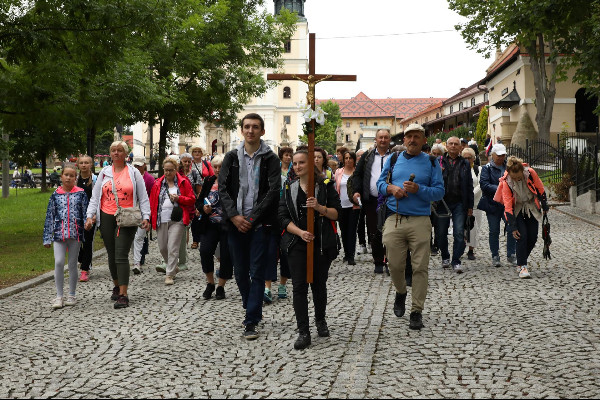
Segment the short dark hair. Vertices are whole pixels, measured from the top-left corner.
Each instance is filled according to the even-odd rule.
[[[294,150],[290,147],[281,147],[278,152],[279,159],[281,160],[286,153],[291,153],[289,154],[293,155]]]
[[[240,122],[240,127],[243,128],[244,121],[247,119],[259,120],[260,122],[261,127],[261,131],[264,130],[264,121],[262,117],[259,114],[255,113],[249,113],[242,118]]]
[[[343,146],[336,149],[336,153],[342,153],[342,155],[349,151],[349,149],[347,147]]]
[[[421,151],[424,152],[430,152],[431,150],[431,146],[427,143],[425,143],[422,147]]]

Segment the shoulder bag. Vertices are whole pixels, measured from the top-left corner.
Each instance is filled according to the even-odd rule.
[[[123,208],[119,206],[118,198],[116,190],[115,182],[113,177],[111,177],[112,185],[112,189],[115,200],[117,207],[117,211],[114,216],[115,216],[118,227],[137,227],[141,225],[142,221],[142,215],[139,206],[135,206],[130,208]]]

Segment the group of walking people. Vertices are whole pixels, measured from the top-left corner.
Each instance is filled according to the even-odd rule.
[[[134,158],[131,166],[126,160],[130,150],[125,142],[117,141],[110,146],[111,165],[104,167],[96,177],[91,171],[92,161],[89,156],[81,156],[76,165],[66,164],[62,170],[62,184],[50,197],[44,231],[44,245],[49,248],[54,242],[56,297],[53,308],[76,304],[77,260],[81,262],[81,282],[89,279],[94,233],[99,228],[106,249],[113,287],[111,298],[116,309],[129,307],[128,289],[131,272],[141,274],[149,229],[155,229],[163,263],[155,268],[165,274],[165,285],[173,285],[179,271],[187,268],[188,235],[192,237],[191,249],[199,249],[206,287],[202,295],[204,299],[225,299],[225,283],[235,276],[245,312],[243,337],[250,340],[258,337],[257,325],[261,322],[263,303],[272,301],[271,284],[277,280],[277,264],[281,275],[277,296],[287,298],[286,280],[292,278],[293,304],[299,335],[293,347],[302,350],[311,344],[308,297],[309,285],[312,293],[317,334],[322,337],[330,336],[326,318],[328,273],[332,262],[343,248],[345,262],[354,266],[357,240],[361,251],[366,251],[366,238],[361,238],[361,218],[365,221],[376,274],[388,270],[396,290],[394,313],[399,317],[404,316],[408,285],[413,285],[409,327],[414,330],[423,328],[422,314],[427,293],[429,260],[434,243],[441,250],[442,265],[462,273],[461,258],[467,245],[476,247],[476,234],[471,234],[468,243],[464,239],[465,221],[468,231],[477,196],[473,182],[479,181],[481,193],[477,208],[486,213],[490,230],[490,245],[494,266],[499,264],[499,224],[504,219],[509,231],[508,257],[516,257],[520,277],[530,277],[526,261],[536,242],[538,222],[547,209],[543,185],[533,170],[514,157],[505,162],[506,152],[502,145],[494,146],[491,162],[474,172],[475,152],[461,151],[458,138],[449,138],[447,152],[438,157],[428,154],[424,128],[413,124],[405,130],[403,152],[392,152],[390,131],[382,128],[376,133],[375,146],[362,154],[340,149],[336,163],[329,163],[325,150],[316,149],[314,161],[305,147],[283,148],[276,155],[261,138],[265,134],[264,121],[258,114],[247,114],[240,123],[243,141],[236,149],[207,161],[202,159],[202,149],[198,147],[176,158],[166,158],[163,163],[164,175],[155,180],[146,170],[145,160]],[[307,280],[306,253],[312,241],[314,254],[313,282]],[[69,289],[67,297],[63,294],[64,262],[68,252]],[[308,189],[310,163],[315,163],[315,187],[313,196]],[[453,224],[453,254],[450,258],[447,234],[451,219]],[[130,211],[138,216],[139,223],[133,225],[123,222]],[[308,208],[314,209],[314,231],[309,233]],[[218,245],[220,267],[217,277],[214,260]],[[128,260],[133,245],[133,266]]]

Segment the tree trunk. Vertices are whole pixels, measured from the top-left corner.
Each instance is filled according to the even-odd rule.
[[[41,157],[42,170],[41,183],[41,192],[47,192],[48,190],[46,181],[47,171],[47,158],[46,160],[47,155],[45,151],[44,151],[40,153]]]
[[[95,151],[96,131],[96,127],[92,127],[87,129],[87,155],[88,155],[92,158],[92,162],[91,169],[92,173],[95,173],[95,164],[94,157]]]
[[[556,76],[557,62],[553,61],[548,65],[551,71],[547,71],[544,36],[541,33],[536,41],[532,39],[527,50],[530,55],[530,63],[534,81],[536,97],[536,120],[538,128],[538,139],[549,140],[556,92]],[[551,51],[554,49],[552,40],[549,45]]]
[[[165,158],[167,138],[170,126],[170,122],[169,118],[162,118],[160,125],[160,135],[159,146],[158,169],[158,175],[159,177],[163,175],[163,162]]]

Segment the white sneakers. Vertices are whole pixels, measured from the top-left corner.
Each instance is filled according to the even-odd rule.
[[[65,306],[73,306],[77,303],[76,298],[75,296],[68,296],[65,301],[64,297],[59,297],[55,298],[52,304],[52,308],[55,309],[60,309],[64,307]]]
[[[167,275],[165,279],[165,285],[173,285],[174,283],[174,281],[173,276],[171,276]]]
[[[63,308],[63,299],[62,297],[58,297],[53,301],[52,308],[54,309],[58,309]]]
[[[76,304],[76,300],[75,296],[68,296],[65,302],[64,303],[65,306],[74,306]]]
[[[528,271],[527,266],[522,266],[518,268],[519,270],[519,278],[526,279],[530,279],[531,277],[529,272]]]

